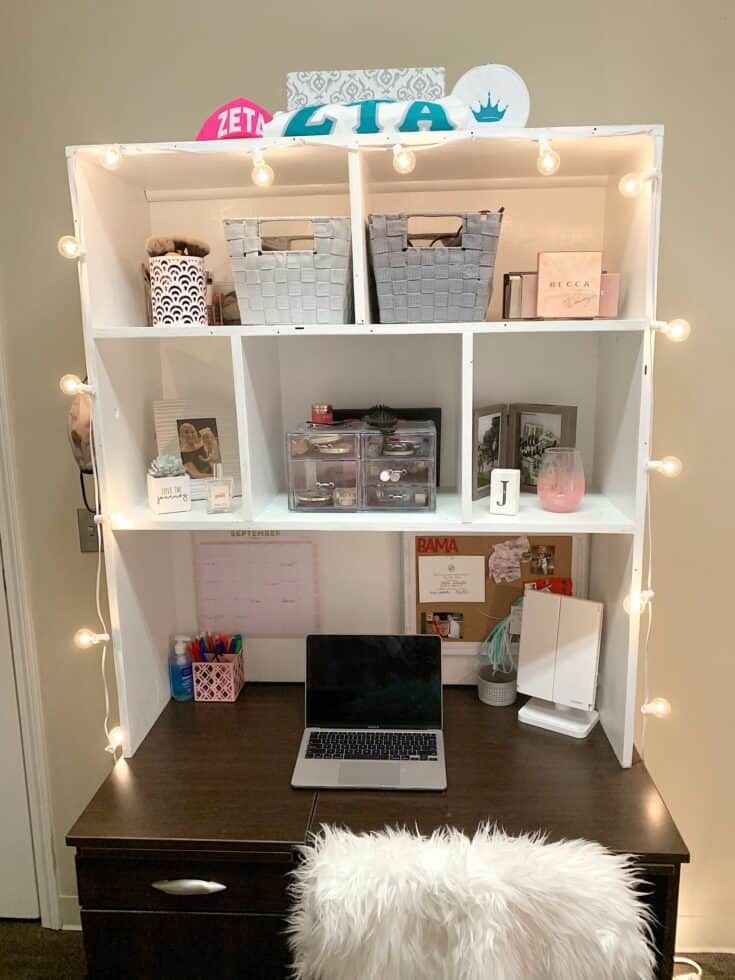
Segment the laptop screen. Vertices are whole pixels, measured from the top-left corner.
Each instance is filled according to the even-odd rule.
[[[306,710],[306,727],[408,729],[440,729],[442,724],[441,639],[437,636],[381,635],[308,635],[307,640]]]

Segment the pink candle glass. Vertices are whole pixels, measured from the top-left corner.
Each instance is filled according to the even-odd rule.
[[[543,510],[559,513],[567,513],[576,511],[585,492],[585,480],[581,454],[577,449],[561,447],[545,450],[537,478],[537,492]]]

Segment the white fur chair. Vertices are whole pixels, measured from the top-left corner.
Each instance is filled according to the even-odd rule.
[[[325,827],[305,850],[292,887],[295,902],[289,925],[295,976],[302,980],[651,980],[654,965],[647,911],[635,890],[638,880],[633,860],[583,840],[548,843],[539,835],[512,838],[499,830],[482,826],[472,839],[453,829],[434,833],[428,840],[399,829],[357,836],[347,831]]]

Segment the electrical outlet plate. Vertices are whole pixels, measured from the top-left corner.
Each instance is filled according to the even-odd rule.
[[[86,508],[79,508],[77,512],[80,552],[87,553],[98,552],[97,528],[94,519],[94,514],[89,512]]]

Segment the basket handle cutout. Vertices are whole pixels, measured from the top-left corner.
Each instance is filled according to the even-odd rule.
[[[407,247],[419,248],[444,247],[461,247],[465,223],[463,214],[448,214],[438,215],[430,213],[412,213],[406,216],[406,231]],[[439,230],[426,225],[417,225],[415,219],[431,219],[434,223],[441,221],[447,224],[446,230]],[[460,223],[459,227],[455,226],[451,227],[448,223],[454,219],[458,219]]]
[[[312,219],[301,217],[271,217],[259,220],[258,231],[261,242],[261,252],[280,251],[303,251],[312,253],[316,252],[314,225]],[[279,228],[273,227],[278,223],[288,223],[289,227],[283,231]]]

